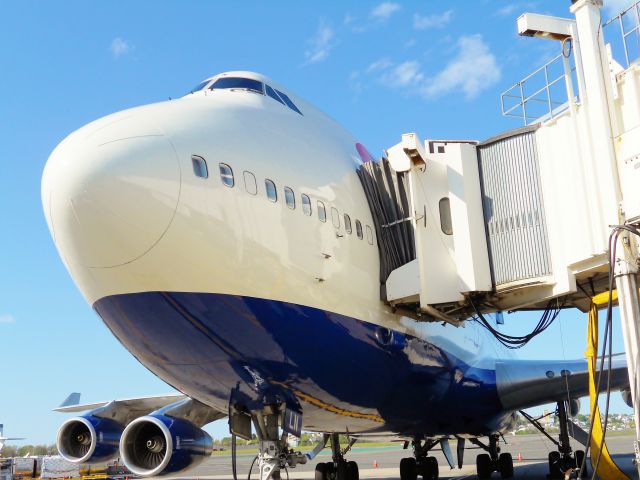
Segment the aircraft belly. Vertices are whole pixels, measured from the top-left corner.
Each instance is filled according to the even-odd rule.
[[[472,367],[441,347],[418,338],[342,315],[315,308],[279,301],[226,294],[171,292],[144,292],[109,296],[94,302],[94,308],[121,343],[155,374],[181,392],[225,411],[230,401],[253,409],[265,401],[283,401],[302,410],[304,429],[322,431],[348,431],[354,433],[390,433],[409,436],[459,433],[480,434],[495,431],[505,418],[496,391],[495,370]]]

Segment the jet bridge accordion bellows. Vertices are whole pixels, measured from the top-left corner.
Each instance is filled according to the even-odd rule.
[[[525,282],[552,274],[549,244],[543,199],[535,132],[539,126],[535,125],[510,131],[481,143],[477,147],[484,216],[494,286],[498,287],[519,282]]]
[[[378,240],[380,261],[380,294],[383,301],[387,299],[385,284],[390,273],[399,267],[413,261],[416,257],[414,230],[412,224],[412,214],[410,208],[408,179],[405,172],[397,172],[392,169],[387,158],[382,157],[379,161],[364,162],[359,168],[357,172],[363,186],[372,215]]]

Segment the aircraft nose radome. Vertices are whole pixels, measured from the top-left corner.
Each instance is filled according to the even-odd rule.
[[[65,261],[76,263],[89,267],[112,267],[128,263],[144,255],[158,242],[170,225],[177,206],[180,190],[180,169],[177,156],[167,137],[154,127],[143,128],[133,119],[126,119],[85,136],[77,132],[62,142],[49,157],[42,179],[42,198],[46,217],[57,247]]]

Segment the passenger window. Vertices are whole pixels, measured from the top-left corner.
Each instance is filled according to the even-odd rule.
[[[367,240],[370,245],[373,245],[373,234],[372,229],[368,224],[366,227],[366,234]]]
[[[298,113],[302,115],[302,113],[290,99],[287,95],[280,91],[276,90],[277,94],[280,96],[287,106]]]
[[[252,173],[248,171],[244,171],[243,174],[246,191],[252,195],[256,195],[257,193],[257,186],[256,179],[253,173]]]
[[[321,222],[326,222],[326,211],[324,203],[318,200],[317,204],[318,214],[318,218],[319,218]]]
[[[285,196],[285,200],[287,205],[291,210],[295,209],[295,195],[293,191],[290,187],[285,186],[284,189]]]
[[[448,197],[443,197],[439,202],[439,208],[441,228],[442,232],[447,235],[453,235],[451,212],[450,207],[450,201]]]
[[[268,85],[265,84],[265,87],[267,95],[274,99],[283,105],[285,105],[283,101],[278,95],[273,88]]]
[[[267,197],[271,202],[277,202],[277,194],[276,187],[273,181],[269,179],[266,179],[265,182]]]
[[[337,209],[333,207],[331,209],[332,222],[334,227],[336,228],[340,228],[340,222],[339,213]]]
[[[305,194],[301,194],[301,196],[303,212],[306,216],[310,216],[312,215],[312,211],[311,202],[309,196]]]
[[[197,177],[204,178],[204,179],[208,178],[208,170],[207,165],[205,159],[199,156],[194,155],[191,157],[192,161],[192,165],[194,173]]]
[[[363,239],[363,232],[361,222],[358,220],[355,221],[356,228],[356,232],[357,236],[359,239]]]
[[[348,234],[352,234],[352,227],[351,220],[348,214],[344,214],[344,217],[345,229]]]
[[[234,187],[234,179],[233,172],[230,166],[223,163],[219,163],[219,168],[221,179],[224,185],[230,187]]]

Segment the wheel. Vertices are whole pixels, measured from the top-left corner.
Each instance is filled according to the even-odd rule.
[[[347,466],[347,462],[343,460],[342,460],[337,463],[337,466],[335,470],[336,475],[335,478],[337,480],[348,480]]]
[[[328,464],[326,463],[318,463],[315,467],[315,475],[314,480],[328,480]]]
[[[487,453],[483,454],[479,454],[476,458],[477,475],[480,480],[484,480],[489,479],[493,470],[492,466],[491,457]]]
[[[423,477],[423,480],[433,480],[433,470],[432,465],[430,461],[430,457],[423,457],[417,465],[417,474]]]
[[[561,454],[557,451],[551,451],[548,455],[549,470],[549,474],[551,478],[562,478],[563,476],[561,461]]]
[[[347,480],[359,480],[359,471],[358,464],[354,461],[348,461],[346,467],[346,472]]]
[[[411,457],[407,457],[400,460],[400,480],[417,480],[417,466],[415,458]]]
[[[576,468],[579,470],[581,466],[585,456],[585,452],[582,450],[576,450],[575,453]],[[588,462],[585,462],[584,469],[582,473],[582,478],[587,478],[588,476]]]
[[[501,474],[501,478],[505,479],[513,477],[513,461],[511,453],[501,453],[498,460],[498,467]]]
[[[437,459],[434,457],[427,457],[427,461],[429,462],[430,466],[431,479],[434,480],[438,480],[439,478],[439,467]]]

